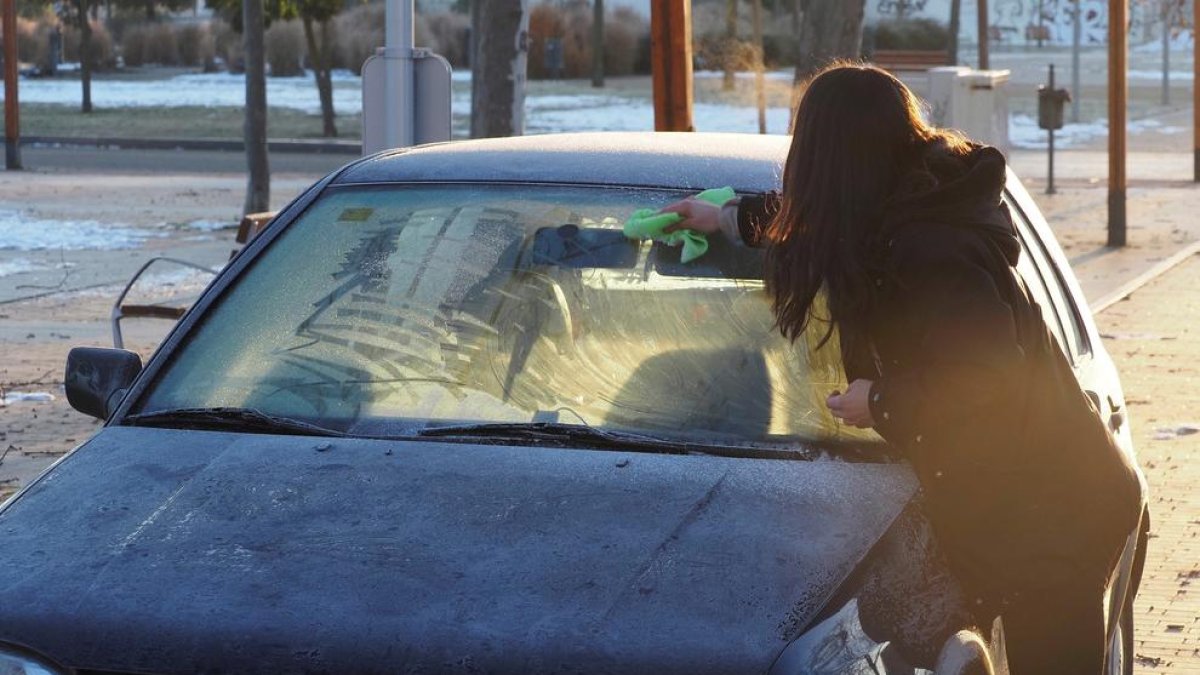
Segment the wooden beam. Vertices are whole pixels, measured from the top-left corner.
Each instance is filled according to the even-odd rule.
[[[16,11],[15,0],[3,0],[1,28],[3,38],[5,106],[4,106],[6,159],[5,163],[8,170],[22,169],[20,153],[18,92],[18,62],[16,28]]]
[[[693,91],[691,0],[652,0],[651,11],[651,53],[656,131],[693,131],[692,109]]]
[[[988,0],[977,0],[977,21],[978,43],[978,61],[980,70],[987,70],[990,68],[989,47],[990,37],[988,4]]]
[[[1109,0],[1108,108],[1109,128],[1108,234],[1107,243],[1114,248],[1126,246],[1126,165],[1127,87],[1127,52],[1128,0]]]

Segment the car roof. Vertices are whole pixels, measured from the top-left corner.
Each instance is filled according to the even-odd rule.
[[[386,151],[351,165],[336,178],[334,184],[361,184],[425,182],[544,183],[677,188],[690,190],[729,185],[742,192],[759,192],[779,189],[783,165],[790,141],[790,136],[716,133],[626,132],[618,133],[575,133],[457,141]]]

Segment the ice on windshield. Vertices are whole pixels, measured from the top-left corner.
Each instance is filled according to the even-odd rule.
[[[238,406],[354,430],[399,431],[437,423],[504,422],[559,422],[650,433],[665,437],[731,443],[870,438],[863,432],[840,425],[823,404],[827,394],[845,386],[835,339],[816,350],[822,326],[815,321],[815,334],[792,344],[775,333],[761,278],[761,254],[715,242],[706,257],[681,266],[677,250],[621,237],[621,223],[637,208],[662,206],[683,195],[665,191],[575,187],[458,185],[339,189],[329,192],[286,230],[221,299],[155,382],[140,412],[186,407]]]

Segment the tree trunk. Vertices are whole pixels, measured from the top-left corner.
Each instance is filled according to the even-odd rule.
[[[156,11],[155,0],[144,0],[144,7],[145,19],[148,21],[154,21],[156,17]]]
[[[524,132],[524,94],[526,74],[526,37],[527,17],[523,0],[475,0],[473,24],[476,28],[476,57],[473,61],[471,133],[474,138],[519,135]]]
[[[328,20],[320,23],[320,41],[318,42],[312,19],[308,17],[302,17],[302,23],[315,82],[317,86],[322,113],[323,137],[336,137],[335,112],[333,105],[331,72],[332,68],[330,55],[331,49],[328,26]]]
[[[958,36],[960,28],[961,16],[961,0],[951,0],[950,9],[950,16],[948,30],[948,40],[947,49],[948,63],[952,65],[958,65]]]
[[[755,85],[755,92],[758,117],[759,134],[767,134],[764,51],[762,25],[762,11],[761,0],[752,0],[752,24],[754,51]]]
[[[81,70],[82,100],[81,107],[82,113],[91,113],[93,109],[91,97],[91,85],[93,60],[92,55],[92,34],[89,17],[89,0],[76,0],[76,4],[80,34],[80,41],[79,54]]]
[[[842,58],[857,59],[861,52],[865,6],[865,0],[800,0],[802,7],[801,27],[798,36],[799,49],[794,81],[799,84],[805,81],[813,74],[836,59]]]
[[[603,0],[593,0],[592,50],[592,87],[603,88],[605,84],[604,15],[605,10]]]
[[[735,70],[738,50],[738,0],[727,0],[725,45],[723,50],[724,62],[723,90],[730,91],[735,88]]]
[[[270,179],[267,146],[267,105],[264,48],[264,13],[263,0],[242,0],[244,58],[246,90],[245,97],[244,138],[247,160],[247,189],[243,214],[267,211],[269,207]]]

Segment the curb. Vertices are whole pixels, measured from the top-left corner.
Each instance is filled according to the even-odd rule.
[[[192,150],[242,152],[246,149],[243,141],[234,139],[157,139],[43,136],[26,136],[21,139],[22,147],[86,147],[149,150]],[[268,141],[268,151],[280,153],[361,155],[361,143],[353,141],[338,141],[287,139]]]
[[[1194,256],[1200,254],[1200,241],[1195,241],[1163,260],[1159,262],[1146,271],[1122,285],[1115,290],[1098,299],[1095,303],[1089,303],[1093,314],[1099,314],[1119,302],[1126,299],[1140,288]]]

